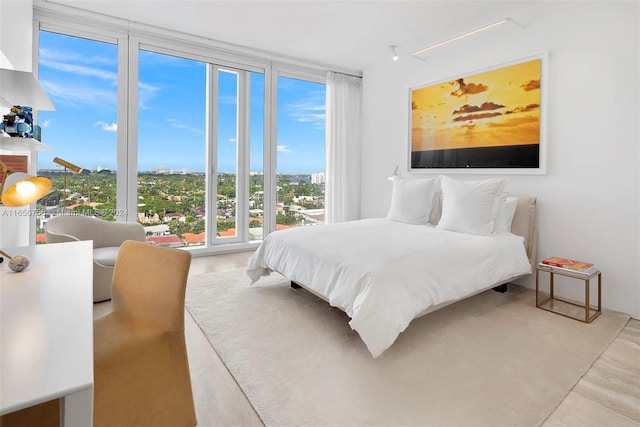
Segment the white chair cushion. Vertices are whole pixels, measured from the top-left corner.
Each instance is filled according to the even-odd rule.
[[[100,248],[94,248],[93,253],[93,257],[94,261],[102,265],[109,266],[114,266],[118,255],[119,247],[104,247]]]

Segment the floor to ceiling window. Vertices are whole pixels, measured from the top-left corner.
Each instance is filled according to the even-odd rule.
[[[262,193],[264,189],[263,171],[264,167],[264,80],[264,73],[211,65],[213,91],[209,91],[215,106],[211,120],[211,126],[215,129],[210,145],[215,174],[212,181],[215,187],[215,201],[210,189],[211,198],[215,205],[217,215],[212,244],[222,245],[228,243],[261,240],[263,235],[263,202]]]
[[[42,142],[51,147],[53,151],[40,151],[38,158],[38,173],[53,180],[53,191],[38,202],[40,215],[37,220],[38,242],[43,242],[43,226],[50,217],[66,213],[75,213],[97,216],[111,221],[123,214],[116,210],[117,104],[118,49],[115,41],[111,43],[49,32],[40,30],[38,66],[40,82],[56,107],[56,111],[40,111],[37,122],[41,128]],[[66,170],[53,160],[57,157],[83,168],[83,172],[78,174],[70,170]]]
[[[249,190],[248,194],[249,198],[248,237],[250,241],[262,240],[264,228],[264,136],[265,79],[263,73],[251,72],[249,75],[250,83],[249,87],[250,93],[250,104],[249,119],[250,123],[249,134]]]
[[[202,62],[148,51],[140,50],[138,72],[138,115],[137,220],[146,227],[149,241],[160,245],[176,247],[205,245],[204,237],[206,214],[205,198],[206,144],[206,64]]]
[[[266,233],[285,227],[321,224],[324,219],[324,161],[325,90],[322,73],[306,70],[299,76],[290,70],[284,75],[276,74],[268,60],[232,58],[228,54],[221,59],[204,45],[182,48],[180,39],[158,39],[130,35],[131,30],[119,28],[111,38],[109,28],[87,34],[85,22],[77,28],[65,21],[71,28],[66,36],[65,26],[50,22],[49,16],[39,32],[39,77],[57,109],[53,112],[41,112],[38,122],[42,127],[43,141],[54,148],[39,157],[39,172],[62,178],[64,169],[53,163],[53,157],[60,157],[85,169],[81,175],[68,171],[66,191],[56,180],[56,190],[41,201],[49,216],[62,213],[62,207],[80,214],[98,216],[104,219],[136,220],[146,227],[148,240],[156,244],[200,250],[234,248],[262,240]],[[115,206],[129,206],[128,210],[118,211]]]
[[[216,235],[223,238],[229,238],[237,236],[238,197],[238,176],[239,110],[239,72],[214,67],[216,76],[214,80],[217,84],[217,109],[217,116],[215,120],[217,131],[215,140],[217,165],[215,170],[217,174],[217,189],[216,206],[217,212]]]
[[[281,76],[278,79],[277,146],[277,187],[276,220],[278,228],[297,226],[324,224],[325,165],[325,84]]]
[[[177,247],[213,246],[262,239],[262,206],[259,194],[262,190],[264,115],[264,74],[215,65],[189,59],[141,50],[139,55],[138,120],[138,221],[146,225],[149,235],[148,240],[156,244]],[[257,173],[250,173],[252,166],[256,166]]]

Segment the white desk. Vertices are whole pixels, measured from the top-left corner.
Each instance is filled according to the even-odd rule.
[[[11,272],[6,258],[0,267],[0,415],[8,413],[56,398],[61,398],[61,420],[63,426],[91,426],[93,415],[93,352],[92,241],[84,241],[15,248],[1,248],[10,255],[27,255],[31,262],[29,268],[20,273]]]

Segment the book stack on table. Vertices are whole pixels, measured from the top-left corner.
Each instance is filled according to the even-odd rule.
[[[552,257],[544,259],[540,262],[539,266],[548,268],[557,271],[562,271],[581,275],[588,276],[598,271],[595,266],[591,263],[558,257]]]

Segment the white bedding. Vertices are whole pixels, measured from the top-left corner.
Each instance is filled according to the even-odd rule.
[[[522,237],[509,233],[480,236],[442,230],[426,225],[414,225],[382,219],[366,219],[336,224],[288,229],[271,233],[264,240],[250,261],[247,272],[254,285],[261,276],[276,271],[325,297],[330,303],[346,312],[351,319],[350,326],[357,331],[374,358],[383,353],[414,318],[428,308],[439,304],[458,300],[488,287],[531,272]]]

